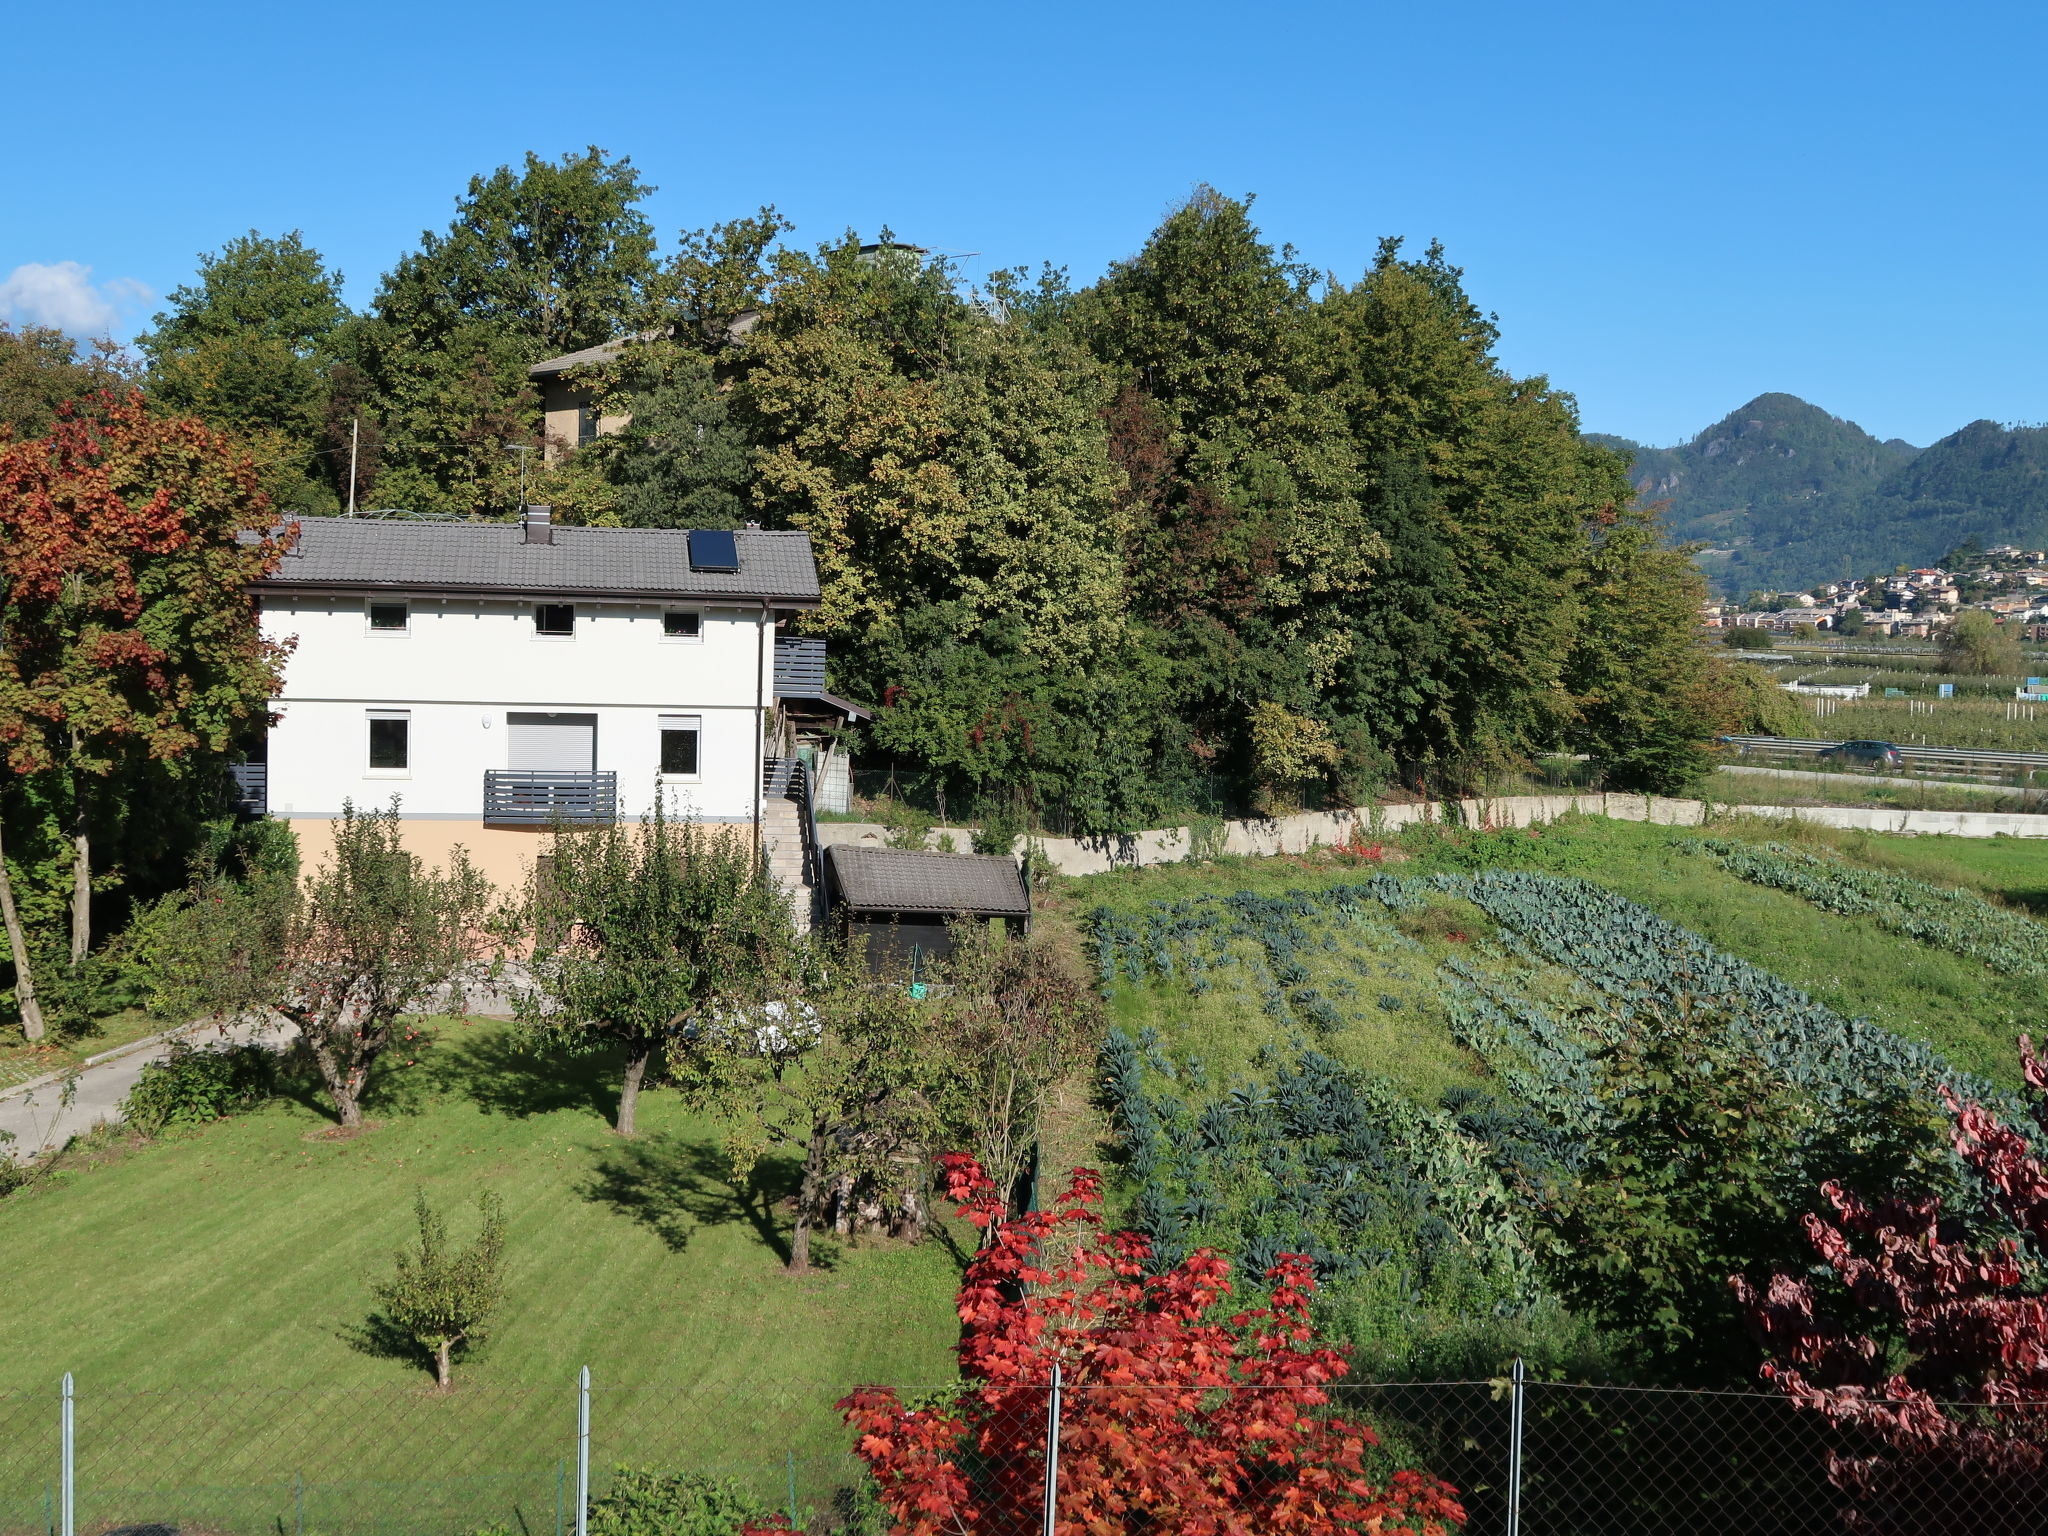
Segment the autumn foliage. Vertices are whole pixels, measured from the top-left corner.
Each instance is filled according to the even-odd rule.
[[[1852,1529],[1926,1533],[2034,1530],[2048,1499],[2048,1304],[2040,1268],[2048,1256],[2048,1172],[2025,1136],[1976,1103],[1963,1103],[1946,1091],[1955,1150],[1983,1179],[1992,1223],[2020,1234],[1981,1247],[1962,1241],[1936,1199],[1892,1199],[1870,1205],[1833,1182],[1823,1188],[1837,1219],[1805,1218],[1814,1247],[1855,1303],[1877,1315],[1869,1332],[1853,1332],[1825,1312],[1810,1281],[1778,1275],[1761,1288],[1732,1281],[1773,1361],[1763,1372],[1795,1401],[1826,1416],[1845,1431],[1853,1448],[1831,1458],[1830,1479],[1850,1498]],[[2038,1095],[2048,1088],[2048,1070],[2024,1036],[2020,1049],[2025,1079]],[[2048,1100],[2036,1099],[2032,1117],[2048,1133]]]
[[[1005,1220],[1002,1200],[973,1158],[942,1158],[949,1193],[988,1238],[968,1269],[960,1294],[962,1390],[939,1403],[910,1403],[885,1388],[857,1391],[839,1405],[859,1434],[857,1452],[872,1470],[881,1502],[901,1536],[1017,1536],[1042,1529],[1048,1387],[1057,1360],[1065,1387],[1055,1528],[1072,1536],[1133,1531],[1211,1535],[1370,1532],[1393,1536],[1443,1536],[1465,1520],[1451,1488],[1430,1476],[1403,1470],[1376,1487],[1361,1467],[1374,1432],[1331,1413],[1330,1387],[1348,1368],[1340,1353],[1314,1344],[1307,1311],[1313,1281],[1305,1258],[1287,1254],[1269,1274],[1269,1300],[1223,1321],[1214,1316],[1231,1293],[1228,1261],[1205,1249],[1164,1274],[1148,1274],[1149,1243],[1139,1234],[1102,1230],[1099,1177],[1080,1169],[1056,1207]]]

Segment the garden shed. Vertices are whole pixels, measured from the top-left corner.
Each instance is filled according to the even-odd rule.
[[[865,936],[870,964],[879,970],[910,971],[927,959],[944,959],[953,949],[946,924],[965,917],[1001,921],[1012,934],[1029,932],[1031,907],[1028,885],[1017,859],[1006,856],[967,855],[848,844],[829,847],[833,920],[843,934]]]

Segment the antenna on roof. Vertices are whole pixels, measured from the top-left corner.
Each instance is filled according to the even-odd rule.
[[[505,450],[519,455],[520,483],[519,506],[523,509],[527,503],[527,474],[528,456],[536,450],[532,445],[507,443],[503,445]]]

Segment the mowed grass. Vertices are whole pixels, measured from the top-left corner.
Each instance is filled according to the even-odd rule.
[[[1793,895],[1747,884],[1683,847],[1697,831],[1576,816],[1543,831],[1522,860],[1526,867],[1583,878],[1615,891],[1812,994],[1820,1003],[1933,1045],[1958,1066],[2017,1088],[2016,1035],[2048,1024],[2038,984],[1999,975],[1983,965],[1887,932],[1873,920],[1828,914]],[[1164,866],[1063,882],[1057,907],[1062,920],[1078,923],[1098,904],[1134,911],[1152,901],[1245,890],[1271,894],[1361,879],[1372,870],[1362,860],[1313,855]],[[2048,911],[2048,842],[1803,833],[1854,860],[1940,884],[1962,885],[2023,908]],[[1409,1007],[1391,1014],[1368,1009],[1326,1049],[1385,1074],[1413,1097],[1432,1102],[1444,1086],[1477,1079],[1484,1069],[1450,1040],[1440,1009]],[[1221,1040],[1233,1036],[1246,1056],[1270,1035],[1255,999],[1218,993],[1191,999],[1182,988],[1117,988],[1113,1007],[1128,1024],[1172,1022],[1170,1037],[1236,1056]],[[1397,855],[1381,867],[1403,876],[1464,867],[1456,839],[1424,831],[1391,841]],[[1783,824],[1736,822],[1710,831],[1762,841],[1789,835]],[[1425,947],[1437,960],[1450,951],[1441,936],[1423,935]]]
[[[550,1524],[554,1481],[574,1430],[576,1372],[587,1364],[597,1385],[592,1452],[600,1471],[614,1461],[736,1471],[783,1501],[792,1474],[806,1499],[824,1498],[851,1473],[834,1400],[859,1383],[927,1384],[951,1379],[960,1255],[950,1236],[912,1247],[877,1240],[826,1248],[827,1267],[802,1279],[784,1274],[792,1167],[777,1161],[736,1179],[720,1147],[720,1131],[658,1091],[643,1100],[641,1137],[623,1143],[608,1130],[617,1065],[602,1058],[530,1053],[507,1025],[442,1023],[432,1046],[385,1077],[368,1134],[342,1141],[310,1098],[121,1152],[0,1202],[0,1249],[13,1303],[0,1315],[0,1531],[34,1526],[59,1375],[74,1372],[80,1397],[81,1481],[179,1493],[102,1510],[108,1524],[166,1517],[228,1530],[268,1526],[281,1489],[300,1479],[356,1527],[386,1505],[398,1528],[469,1529],[519,1513],[532,1530]],[[489,1339],[444,1398],[415,1361],[395,1357],[367,1332],[371,1284],[414,1230],[413,1195],[422,1187],[466,1242],[481,1191],[503,1199],[508,1223],[505,1302]],[[433,1521],[404,1523],[449,1488]],[[194,1502],[196,1484],[228,1489],[215,1503]]]

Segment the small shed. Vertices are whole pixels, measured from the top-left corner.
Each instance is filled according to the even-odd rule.
[[[869,962],[876,970],[909,971],[916,961],[945,958],[953,950],[947,923],[966,917],[1002,921],[1014,935],[1029,932],[1031,907],[1028,885],[1018,861],[1011,857],[954,854],[840,843],[829,848],[833,920],[843,934],[866,937]]]

